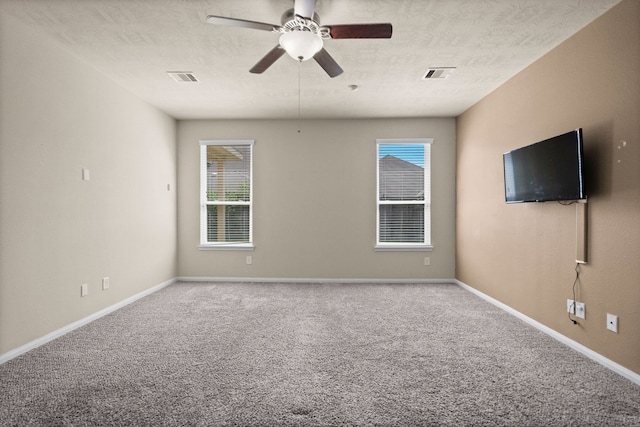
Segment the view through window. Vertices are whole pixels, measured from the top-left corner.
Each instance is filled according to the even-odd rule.
[[[249,247],[252,243],[252,149],[253,141],[201,141],[201,248]]]
[[[430,150],[432,139],[408,139],[378,140],[377,193],[377,248],[423,248],[431,246],[430,225]]]

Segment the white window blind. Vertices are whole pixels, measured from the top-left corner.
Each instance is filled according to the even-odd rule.
[[[377,139],[377,236],[376,247],[380,249],[427,249],[431,248],[430,221],[430,148],[433,141],[430,137],[419,139]]]
[[[252,246],[252,153],[253,141],[200,141],[201,149],[201,177],[200,194],[201,214],[200,249],[214,249],[247,248]]]

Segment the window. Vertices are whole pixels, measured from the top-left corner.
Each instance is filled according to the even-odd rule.
[[[200,249],[243,249],[252,248],[252,153],[253,141],[200,141],[201,182],[200,189],[201,220],[200,243]]]
[[[433,139],[429,138],[420,139],[377,139],[377,231],[376,250],[431,250],[430,221],[430,150]]]

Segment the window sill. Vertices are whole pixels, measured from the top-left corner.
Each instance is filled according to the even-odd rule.
[[[428,245],[419,245],[397,244],[392,245],[386,244],[380,244],[375,246],[375,251],[382,251],[380,252],[387,251],[432,251],[434,246]]]
[[[254,251],[254,245],[247,243],[241,243],[239,244],[202,244],[198,246],[199,250],[209,251],[224,250],[239,250]]]

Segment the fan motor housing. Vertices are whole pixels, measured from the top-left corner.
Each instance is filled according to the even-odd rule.
[[[281,24],[283,25],[292,20],[295,18],[295,13],[293,8],[290,9],[286,11],[285,11],[281,17]],[[312,19],[316,24],[320,25],[320,18],[318,14],[314,12]]]

